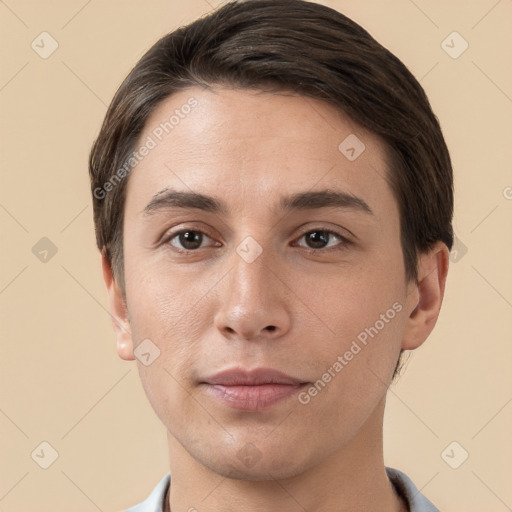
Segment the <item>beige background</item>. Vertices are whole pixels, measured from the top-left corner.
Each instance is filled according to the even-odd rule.
[[[144,397],[135,364],[117,358],[94,239],[91,202],[88,189],[87,156],[109,102],[122,79],[145,50],[163,34],[209,11],[221,2],[200,0],[102,1],[0,0],[0,35],[1,183],[0,194],[1,252],[0,299],[1,315],[0,400],[0,512],[118,511],[141,501],[168,470],[165,431]],[[410,359],[406,373],[390,391],[385,424],[386,464],[403,469],[442,511],[500,512],[512,509],[512,451],[510,437],[512,422],[511,345],[512,319],[512,199],[511,153],[512,73],[510,66],[512,31],[512,0],[322,1],[353,18],[405,62],[422,83],[441,122],[453,158],[456,186],[455,230],[460,240],[457,254],[453,254],[444,308],[434,335]],[[469,48],[455,60],[446,53],[440,43],[455,30],[469,43]],[[30,455],[45,440],[58,452],[58,459],[47,469],[42,469]],[[58,42],[59,48],[45,60],[30,45],[45,30]],[[44,236],[57,247],[57,253],[42,263],[31,249]],[[464,449],[470,456],[457,470],[448,466],[460,461]],[[443,458],[442,451],[454,440],[458,445]]]

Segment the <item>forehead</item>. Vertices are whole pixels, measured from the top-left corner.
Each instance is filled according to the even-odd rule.
[[[332,188],[339,189],[351,194],[364,195],[368,202],[393,201],[387,180],[386,146],[379,137],[363,128],[330,104],[322,101],[290,93],[271,93],[253,90],[217,88],[210,90],[196,86],[177,92],[160,103],[149,118],[139,139],[139,147],[146,145],[150,148],[136,166],[129,177],[126,209],[136,207],[139,211],[156,194],[167,187],[225,197],[234,209],[247,211],[252,205],[256,209],[287,192]]]

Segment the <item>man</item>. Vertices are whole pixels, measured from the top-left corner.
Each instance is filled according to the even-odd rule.
[[[432,331],[441,308],[452,241],[453,190],[450,157],[436,118],[423,91],[406,67],[353,21],[327,7],[300,0],[249,0],[234,2],[160,39],[139,62],[116,93],[89,158],[96,231],[120,358],[137,361],[143,387],[154,410],[168,431],[170,473],[164,476],[147,500],[129,512],[184,511],[338,511],[421,512],[437,510],[404,473],[383,465],[382,428],[387,388],[398,370],[402,351],[418,348]]]

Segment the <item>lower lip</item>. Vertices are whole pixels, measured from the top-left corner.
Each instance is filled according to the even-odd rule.
[[[206,384],[206,391],[211,395],[226,405],[240,410],[253,411],[258,411],[267,409],[281,401],[293,395],[307,384],[298,384],[294,385],[286,384],[241,385],[233,386]]]

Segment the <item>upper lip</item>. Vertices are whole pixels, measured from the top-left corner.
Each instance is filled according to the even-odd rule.
[[[246,370],[241,368],[235,368],[222,371],[211,376],[205,379],[204,382],[214,385],[223,385],[227,386],[248,385],[281,384],[294,385],[303,384],[304,382],[298,379],[292,377],[280,371],[268,368],[258,368],[250,370]]]

